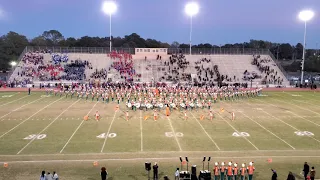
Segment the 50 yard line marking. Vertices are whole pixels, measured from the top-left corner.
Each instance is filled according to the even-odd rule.
[[[193,117],[200,126],[205,133],[212,142],[216,147],[219,151],[220,150],[219,146],[217,144],[207,132],[198,120],[198,119],[195,118],[194,114],[190,112]]]
[[[108,137],[109,134],[113,123],[115,119],[116,115],[119,110],[119,109],[116,111],[115,112],[113,118],[109,127],[107,133],[105,137],[104,142],[101,149],[101,153],[102,153],[105,147]]]
[[[84,120],[81,121],[81,122],[73,133],[63,147],[60,151],[59,153],[61,154],[66,147],[69,143],[73,137],[82,125],[84,122]],[[88,112],[86,116],[88,116],[93,109],[97,104],[97,103],[100,101],[96,102],[89,112]]]
[[[80,101],[81,100],[78,100],[76,101],[69,106],[63,111],[52,121],[51,122],[50,124],[46,126],[43,130],[38,133],[37,136],[41,134],[42,133],[52,125],[59,117],[63,114],[71,107],[76,103]],[[22,148],[17,154],[19,154],[34,141],[36,138],[33,139]]]
[[[15,129],[28,120],[43,110],[56,102],[62,99],[62,98],[59,99],[49,104],[42,108],[32,115],[17,125],[9,130],[9,131],[6,132],[0,136],[0,139],[4,136],[9,133],[13,130]]]
[[[172,131],[174,135],[174,137],[178,145],[180,151],[182,151],[182,149],[179,142],[173,127],[171,121],[169,117],[167,117],[167,121],[168,120]]]

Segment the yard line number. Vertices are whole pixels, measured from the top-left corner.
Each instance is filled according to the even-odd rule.
[[[102,139],[105,139],[106,137],[110,138],[114,138],[118,135],[116,133],[112,133],[106,134],[108,133],[103,133],[95,137]]]
[[[298,131],[294,132],[296,135],[301,136],[313,136],[315,135],[311,132],[307,131]]]
[[[31,140],[33,139],[40,140],[46,138],[47,135],[45,134],[33,134],[29,135],[23,139],[27,140]]]
[[[250,134],[246,132],[235,132],[231,135],[237,137],[246,137],[250,136]]]
[[[2,98],[9,98],[13,96],[14,95],[3,95]]]
[[[185,135],[183,133],[179,132],[173,133],[175,132],[165,132],[165,136],[168,137],[174,137],[174,136],[178,137],[182,137]]]

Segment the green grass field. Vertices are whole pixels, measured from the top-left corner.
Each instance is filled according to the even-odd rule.
[[[285,179],[288,171],[292,171],[301,178],[300,172],[305,161],[320,170],[320,93],[306,92],[264,92],[261,97],[232,101],[223,101],[212,105],[216,116],[212,122],[208,119],[200,120],[202,114],[208,114],[208,110],[188,112],[188,120],[184,121],[182,113],[174,111],[169,118],[163,115],[155,122],[151,117],[145,121],[143,116],[152,115],[152,111],[129,111],[131,119],[127,122],[122,111],[115,111],[115,103],[106,104],[101,102],[80,100],[56,96],[46,97],[44,93],[33,93],[29,97],[26,93],[2,92],[0,96],[0,179],[6,180],[15,179],[37,179],[42,170],[59,172],[60,179],[75,180],[83,179],[90,180],[99,179],[100,166],[106,166],[112,180],[148,179],[144,167],[144,161],[158,162],[160,177],[167,175],[172,179],[176,167],[180,167],[179,156],[189,156],[189,166],[196,164],[198,173],[202,168],[202,156],[211,156],[210,170],[215,161],[233,161],[239,164],[254,161],[256,169],[255,178],[261,180],[270,179],[271,175],[270,167],[278,171],[279,179]],[[100,122],[93,121],[93,116],[96,110],[100,112],[101,118]],[[233,111],[236,115],[236,120],[231,122],[231,115],[226,111]],[[84,115],[89,115],[92,119],[83,122]],[[99,166],[93,167],[93,161],[98,161]],[[10,164],[7,168],[2,167],[3,162]],[[119,109],[126,110],[125,105],[121,104]],[[221,107],[227,110],[223,113],[219,113]],[[272,159],[271,163],[266,160]]]

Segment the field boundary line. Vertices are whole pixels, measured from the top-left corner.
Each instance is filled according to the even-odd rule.
[[[25,96],[20,98],[6,103],[1,105],[0,106],[0,107],[4,106],[8,104],[10,104],[17,101],[25,98],[31,95],[27,95]]]
[[[224,119],[226,118],[222,117],[219,113],[215,113],[219,115],[218,116],[224,120],[232,129],[238,133],[240,132],[226,120]],[[244,136],[242,136],[245,140],[251,144],[256,150],[259,150],[249,139]]]
[[[119,109],[115,111],[113,118],[108,129],[106,136],[105,136],[103,144],[100,152],[102,153],[105,147],[108,137],[109,134],[112,127],[114,121],[117,113],[119,110]]]
[[[59,117],[67,111],[68,111],[68,109],[81,100],[78,100],[76,101],[70,105],[64,110],[53,120],[48,124],[50,125],[48,125],[41,131],[37,134],[37,136],[41,134],[42,133],[52,125]],[[28,142],[17,154],[19,154],[33,142],[36,138],[34,138]]]
[[[58,101],[62,99],[63,98],[59,98],[59,99],[49,104],[42,108],[32,115],[23,121],[19,123],[19,124],[12,128],[11,129],[0,136],[0,139],[4,136],[9,133],[13,130],[18,127],[25,122],[40,112],[51,105]]]
[[[104,161],[131,161],[150,160],[175,160],[178,158],[176,157],[160,157],[158,158],[117,158],[91,159],[83,159],[57,160],[33,160],[27,161],[29,160],[21,161],[8,161],[0,162],[1,163],[52,163],[71,162],[85,162]],[[220,156],[214,157],[217,159],[250,159],[254,158],[258,159],[271,158],[320,158],[320,156],[278,156],[274,155],[276,156],[229,156],[222,157],[224,156]],[[199,159],[203,158],[203,156],[201,157],[189,157],[189,159]]]
[[[207,136],[212,142],[216,147],[219,151],[220,150],[219,146],[217,144],[208,133],[204,128],[200,122],[199,122],[197,118],[196,120],[196,118],[192,112],[190,112],[193,117],[200,126],[204,132]]]
[[[318,113],[314,111],[301,107],[292,103],[290,103],[285,101],[279,100],[275,98],[271,98],[270,96],[270,98],[275,100],[281,102],[293,105],[301,109],[306,110],[313,113],[320,115],[320,113]],[[277,95],[281,97],[283,96]]]
[[[244,113],[242,112],[238,112],[242,114],[249,119],[255,123],[268,132],[280,140],[286,144],[294,150],[295,150],[295,148],[283,139],[278,136],[271,131],[266,128],[262,125],[256,121],[254,120],[250,117]],[[247,103],[246,103],[246,104],[250,105]],[[231,106],[233,108],[230,104],[229,106]],[[226,104],[228,103],[223,103]]]
[[[0,122],[3,121],[5,120],[3,119],[2,118],[3,118],[12,113],[13,112],[14,112],[24,107],[25,106],[26,106],[40,100],[44,98],[40,98],[38,99],[23,105],[17,108],[2,116],[0,118],[1,119],[3,120],[0,121]]]
[[[178,145],[179,149],[179,151],[182,151],[182,149],[177,137],[174,129],[170,118],[168,116],[166,117],[169,122],[169,124],[174,135],[174,137]]]
[[[292,112],[293,111],[288,111],[288,113],[290,113],[297,117],[298,117],[307,121],[315,125],[320,127],[320,124],[318,124],[314,122],[309,120],[304,117]],[[270,104],[272,106],[279,108],[279,106],[277,106],[271,103],[267,103]],[[259,101],[261,101],[260,99]]]
[[[59,153],[61,154],[63,150],[64,150],[71,140],[78,130],[82,125],[84,122],[84,120],[81,121],[81,122],[73,133],[70,137],[66,143],[60,151]],[[88,116],[93,109],[97,104],[98,103],[97,101],[87,114],[86,116]]]
[[[143,151],[143,131],[142,118],[142,110],[140,110],[140,124],[141,138],[141,151]]]
[[[285,122],[279,118],[274,116],[266,111],[264,110],[260,110],[267,114],[271,117],[274,117],[272,118],[276,119],[281,122],[289,126],[297,131],[301,131],[299,129]],[[306,136],[309,137],[314,140],[320,143],[320,140],[317,139],[311,136]]]

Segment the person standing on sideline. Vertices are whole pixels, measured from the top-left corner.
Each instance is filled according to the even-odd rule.
[[[180,176],[179,169],[180,168],[177,168],[175,172],[175,180],[179,180],[179,174]]]
[[[107,172],[105,167],[102,167],[101,170],[100,176],[101,174],[101,180],[106,180],[107,178],[108,173]]]
[[[53,180],[59,180],[58,174],[54,171],[53,174]]]
[[[314,167],[312,167],[310,172],[310,176],[311,180],[314,180],[315,178],[316,172]]]
[[[303,171],[305,179],[306,180],[307,180],[307,176],[310,170],[309,166],[306,161],[304,165]]]
[[[53,180],[53,177],[50,173],[49,171],[46,176],[46,180]]]
[[[41,173],[40,180],[46,180],[45,171],[42,171]]]
[[[31,93],[31,88],[29,86],[28,91],[28,95],[32,94]]]
[[[275,170],[271,169],[271,170],[273,173],[271,180],[277,180],[277,174]]]
[[[158,167],[157,162],[155,162],[153,168],[153,178],[154,180],[158,180]]]
[[[249,166],[247,168],[248,176],[248,180],[253,180],[253,174],[255,170],[254,165],[253,167],[253,162],[249,162]]]
[[[289,172],[287,179],[288,180],[295,180],[295,178],[293,174],[291,173],[293,172]]]

